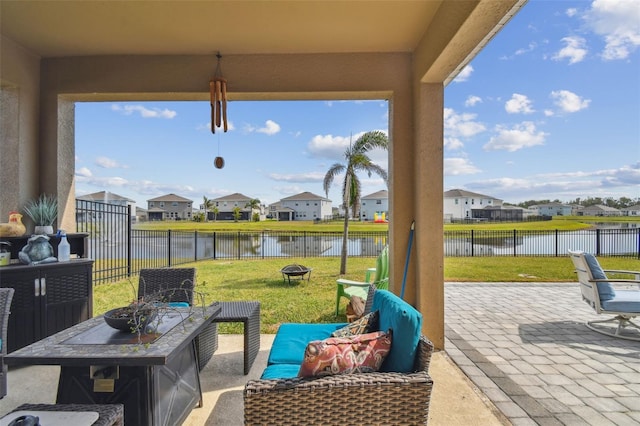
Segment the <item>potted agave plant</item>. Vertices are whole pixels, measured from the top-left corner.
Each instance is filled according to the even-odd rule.
[[[56,221],[58,212],[58,204],[57,197],[54,195],[41,194],[39,198],[29,201],[24,208],[24,212],[32,219],[35,225],[34,234],[53,234],[53,226]]]

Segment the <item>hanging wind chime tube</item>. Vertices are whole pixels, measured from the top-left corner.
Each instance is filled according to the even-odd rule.
[[[225,133],[228,129],[227,116],[227,80],[222,75],[220,67],[220,60],[222,56],[218,53],[216,56],[218,60],[214,78],[209,81],[210,91],[211,119],[211,130],[215,135],[215,128],[222,126]]]

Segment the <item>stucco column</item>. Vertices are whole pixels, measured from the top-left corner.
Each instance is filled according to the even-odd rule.
[[[415,123],[416,147],[413,159],[416,177],[414,186],[415,210],[415,223],[414,256],[412,260],[416,276],[415,299],[416,306],[423,315],[423,332],[434,344],[437,349],[444,349],[444,267],[443,216],[443,124],[444,86],[438,83],[428,84],[420,83],[416,93],[415,112]]]

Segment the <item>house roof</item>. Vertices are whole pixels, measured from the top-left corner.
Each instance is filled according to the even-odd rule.
[[[631,206],[620,209],[620,210],[625,211],[633,211],[640,210],[640,204],[636,204],[636,205]]]
[[[444,192],[444,198],[468,197],[476,198],[480,198],[502,200],[491,196],[472,192],[461,189],[453,189],[448,191]]]
[[[308,192],[303,192],[292,196],[281,199],[281,201],[294,201],[317,200],[332,201],[327,198],[317,195],[307,191]]]
[[[125,197],[108,191],[101,191],[76,197],[76,199],[84,200],[89,201],[93,201],[106,202],[110,200],[122,200],[134,203],[135,201],[131,199]]]
[[[361,199],[388,199],[388,190],[381,190],[371,194],[361,197]]]
[[[179,196],[175,194],[171,193],[171,194],[164,195],[156,198],[146,200],[148,201],[146,202],[174,202],[172,201],[181,202],[194,202],[190,199],[189,199]]]
[[[548,203],[533,205],[529,207],[532,208],[539,208],[544,207],[549,208],[556,207],[567,208],[571,208],[572,206],[570,205],[557,202],[550,202],[552,203]]]
[[[236,193],[232,194],[213,199],[212,201],[250,201],[252,198],[249,197],[240,193]]]

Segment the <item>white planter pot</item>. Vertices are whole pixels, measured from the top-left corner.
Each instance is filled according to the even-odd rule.
[[[53,226],[35,226],[34,230],[34,234],[39,235],[44,235],[53,234]]]

